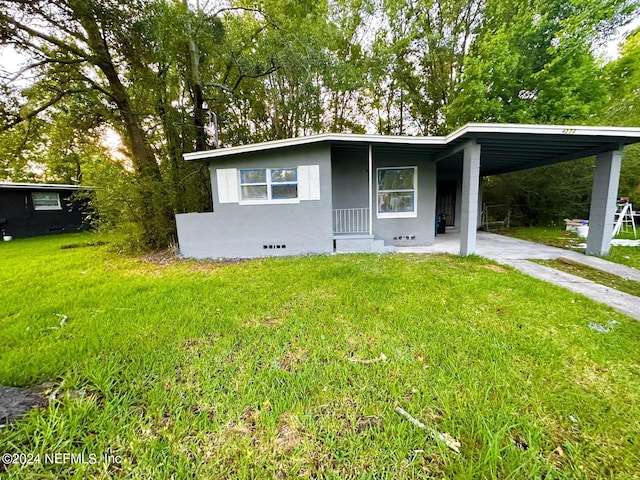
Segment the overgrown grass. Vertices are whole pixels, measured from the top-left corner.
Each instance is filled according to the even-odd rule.
[[[587,242],[586,240],[577,236],[576,232],[568,232],[559,227],[518,227],[509,229],[499,232],[502,234],[525,240],[580,252],[584,252],[584,248],[575,248],[576,245]],[[640,269],[640,247],[611,246],[609,255],[602,257],[606,260],[629,266],[633,268]],[[627,234],[622,234],[615,238],[632,239],[634,236]]]
[[[0,451],[41,455],[62,452],[121,456],[123,463],[13,465],[5,472],[7,478],[293,478],[297,476],[332,478],[636,478],[640,453],[640,382],[639,323],[580,296],[476,257],[401,255],[350,255],[258,260],[232,264],[123,257],[110,252],[105,237],[81,234],[0,243],[0,329],[0,384],[22,386],[54,381],[60,387],[55,400],[46,410],[34,411],[0,433]],[[394,411],[396,403],[436,432],[447,433],[461,442],[459,455]],[[612,325],[609,334],[590,329],[592,324]],[[351,360],[380,359],[383,353],[388,359],[367,364]],[[69,317],[61,328],[59,314]]]
[[[640,269],[640,247],[618,246],[612,246],[609,255],[602,258],[610,261],[628,266],[633,268]]]
[[[584,265],[574,262],[570,262],[565,259],[559,259],[549,260],[539,259],[534,261],[540,264],[575,275],[632,295],[640,296],[640,283],[632,280],[628,279]]]
[[[525,240],[552,246],[562,248],[580,251],[585,251],[573,247],[585,241],[574,232],[567,231],[559,227],[515,227],[498,232],[501,234]]]

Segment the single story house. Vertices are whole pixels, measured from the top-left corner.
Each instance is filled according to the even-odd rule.
[[[185,154],[185,160],[207,162],[211,172],[214,212],[176,215],[180,253],[184,256],[198,258],[253,257],[342,252],[384,252],[399,246],[430,245],[435,241],[437,215],[445,214],[449,225],[460,231],[460,255],[474,254],[480,213],[482,177],[596,156],[587,253],[598,256],[609,252],[616,203],[622,148],[640,141],[640,128],[493,124],[469,124],[446,136],[422,137],[343,134],[322,134]]]
[[[88,204],[87,200],[78,199],[74,195],[81,187],[76,185],[23,183],[0,182],[0,229],[5,235],[17,238],[77,231],[87,229]]]

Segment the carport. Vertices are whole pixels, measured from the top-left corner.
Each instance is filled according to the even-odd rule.
[[[469,255],[476,252],[476,235],[479,219],[481,177],[529,169],[594,156],[596,160],[592,189],[586,255],[605,255],[609,252],[616,208],[622,153],[624,146],[640,142],[640,128],[612,127],[565,126],[506,124],[468,124],[446,137],[446,148],[435,157],[439,172],[448,170],[462,172],[460,238],[460,255]]]

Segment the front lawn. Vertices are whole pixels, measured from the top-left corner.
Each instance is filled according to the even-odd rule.
[[[50,381],[51,404],[0,431],[0,453],[39,455],[41,463],[5,466],[7,478],[334,478],[636,478],[640,456],[640,323],[587,299],[477,257],[402,255],[338,255],[220,263],[175,260],[163,254],[144,258],[122,257],[111,251],[108,237],[87,233],[0,243],[0,385],[33,386]],[[45,456],[59,453],[96,455],[97,463],[72,461],[80,457],[57,457],[61,462],[44,462]],[[424,430],[396,412],[397,405],[424,424]]]

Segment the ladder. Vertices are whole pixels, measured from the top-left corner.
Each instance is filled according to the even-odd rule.
[[[634,217],[634,213],[632,208],[632,204],[628,202],[618,204],[618,210],[615,216],[616,220],[613,231],[612,238],[619,234],[621,232],[629,232],[628,228],[630,225],[635,238],[637,237],[636,228]]]

